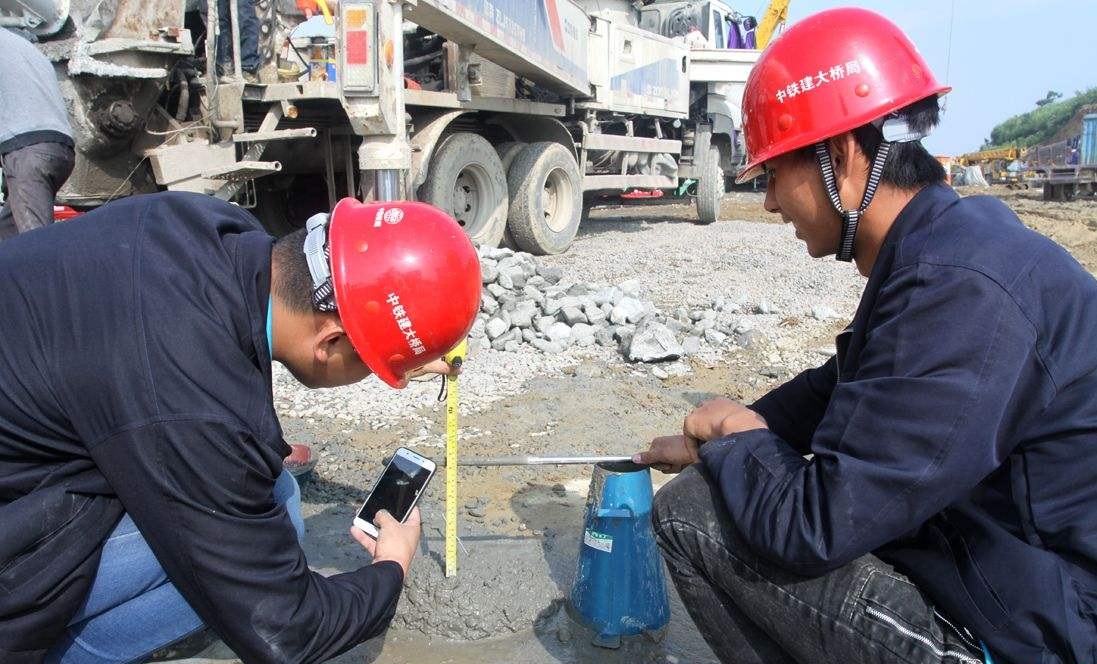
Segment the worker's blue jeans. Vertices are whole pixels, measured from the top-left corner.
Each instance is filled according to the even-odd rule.
[[[983,664],[983,654],[975,638],[935,609],[930,599],[905,576],[874,555],[866,555],[823,576],[810,578],[790,573],[754,553],[734,528],[719,489],[699,463],[689,467],[656,494],[652,519],[666,563],[682,600],[701,633],[721,661],[745,664],[793,664],[800,661],[815,664]]]
[[[105,543],[98,571],[86,601],[71,622],[64,639],[51,650],[46,660],[51,664],[117,664],[144,660],[151,653],[193,634],[204,627],[201,620],[173,585],[129,516],[125,515]],[[304,532],[298,485],[292,475],[284,471],[275,484],[274,495],[276,502],[285,505],[300,539]]]
[[[256,72],[263,63],[259,52],[260,22],[257,16],[253,0],[235,0],[237,3],[239,26],[241,69],[248,72]],[[232,39],[231,18],[229,0],[218,0],[218,27],[219,35],[216,47],[217,63],[231,69],[234,47]],[[199,10],[204,24],[208,25],[207,15],[208,11],[207,0],[199,0]]]

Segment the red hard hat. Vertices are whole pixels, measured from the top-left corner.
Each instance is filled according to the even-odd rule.
[[[406,373],[439,358],[459,344],[467,336],[480,306],[481,280],[478,254],[456,221],[435,207],[415,202],[362,203],[349,197],[340,201],[331,213],[328,234],[332,286],[339,316],[350,341],[361,359],[376,375],[393,387],[402,388],[407,384]]]
[[[748,77],[743,98],[744,130],[748,161],[736,181],[740,183],[758,176],[765,161],[860,127],[925,98],[946,93],[952,88],[939,84],[909,38],[893,23],[877,13],[857,8],[841,8],[818,12],[792,25],[764,51]]]

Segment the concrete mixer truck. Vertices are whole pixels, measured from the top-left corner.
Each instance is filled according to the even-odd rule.
[[[759,51],[752,49],[751,21],[725,2],[614,0],[224,0],[200,7],[185,0],[70,0],[0,0],[0,24],[38,36],[40,49],[54,62],[77,134],[77,168],[59,195],[60,203],[87,208],[121,196],[166,189],[203,192],[251,208],[273,233],[287,232],[343,195],[377,200],[414,199],[430,202],[452,214],[476,243],[513,246],[539,255],[566,251],[589,207],[623,200],[694,201],[699,223],[715,222],[726,181],[742,156],[737,134],[742,87]],[[219,40],[241,44],[241,29],[254,30],[262,65],[256,81],[241,76],[240,48],[229,48],[231,61],[213,67]],[[258,21],[241,21],[242,13],[253,11]]]

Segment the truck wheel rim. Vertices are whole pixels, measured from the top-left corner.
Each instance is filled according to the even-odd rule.
[[[554,232],[563,232],[569,225],[574,213],[574,195],[573,184],[563,169],[552,169],[546,180],[544,188],[543,205],[546,226]]]
[[[470,165],[462,169],[455,181],[451,207],[451,213],[468,235],[474,235],[480,231],[487,221],[485,217],[490,211],[492,207],[489,200],[492,190],[488,176],[485,170],[475,165]]]

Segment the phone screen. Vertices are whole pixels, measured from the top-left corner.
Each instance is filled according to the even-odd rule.
[[[388,465],[376,487],[358,513],[357,518],[372,524],[378,510],[387,510],[397,521],[403,521],[413,506],[418,495],[423,489],[431,474],[429,470],[409,459],[397,454]]]

